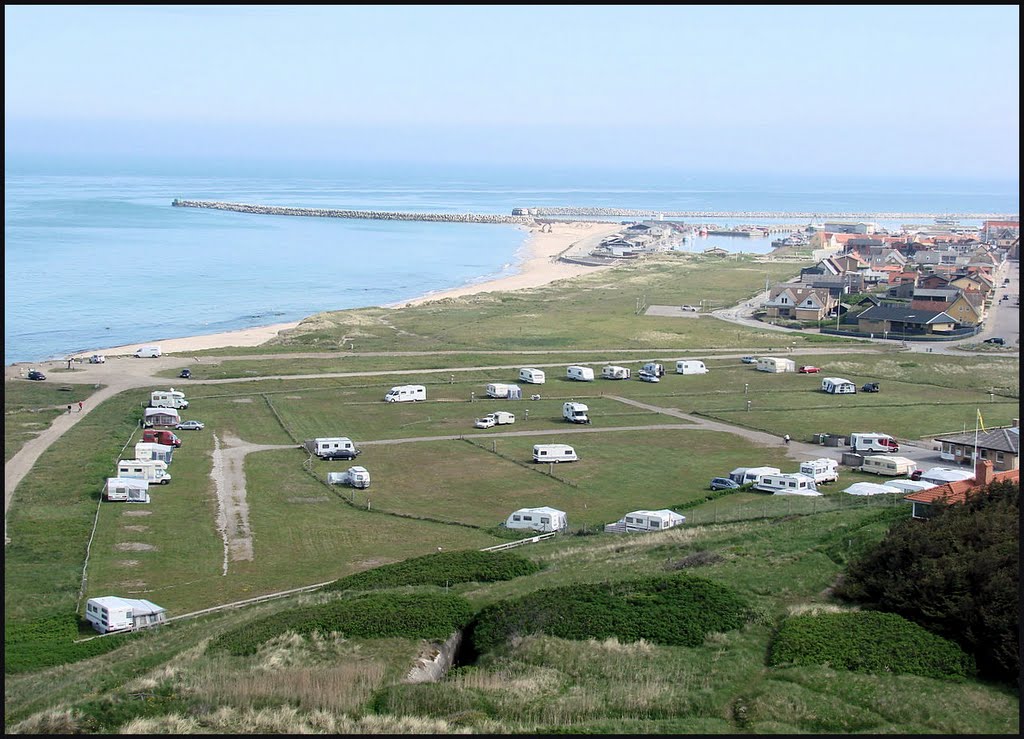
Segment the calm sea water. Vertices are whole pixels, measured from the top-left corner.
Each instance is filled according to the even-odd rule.
[[[540,172],[387,166],[328,169],[317,165],[221,165],[155,162],[124,165],[8,160],[5,164],[5,363],[37,361],[103,347],[224,331],[296,320],[320,311],[388,304],[511,273],[527,233],[514,226],[345,220],[250,215],[171,207],[174,198],[346,209],[463,213],[508,213],[520,206],[580,206],[667,210],[862,212],[1018,212],[1017,183],[759,178],[628,172]],[[768,252],[769,240],[719,238],[694,244],[695,250],[717,245],[735,251]],[[717,219],[724,227],[742,222]]]

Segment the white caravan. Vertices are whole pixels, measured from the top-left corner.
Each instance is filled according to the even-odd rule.
[[[874,474],[894,477],[912,474],[917,468],[916,462],[906,457],[882,455],[865,456],[859,471]]]
[[[589,407],[585,404],[574,402],[567,402],[563,404],[563,418],[573,423],[589,424],[590,420],[588,415]]]
[[[822,379],[821,388],[824,392],[831,394],[856,394],[857,388],[855,384],[847,379],[835,377],[827,377]]]
[[[619,366],[610,365],[603,367],[601,375],[603,379],[614,379],[612,380],[629,379],[631,376],[631,369]]]
[[[490,428],[497,425],[503,425],[512,424],[516,421],[513,413],[502,411],[497,411],[476,419],[475,418],[474,425],[477,428]]]
[[[518,385],[499,383],[491,383],[486,386],[485,391],[486,396],[491,398],[508,399],[521,399],[522,395],[521,389]]]
[[[304,441],[303,448],[322,459],[353,459],[362,451],[356,449],[351,439],[347,437],[320,437]]]
[[[141,599],[129,599],[111,596],[88,599],[85,614],[86,619],[100,634],[115,631],[134,630],[166,622],[165,609],[147,600]]]
[[[791,359],[767,356],[757,358],[756,369],[760,371],[775,373],[796,372],[795,362]]]
[[[805,461],[800,464],[799,472],[813,478],[816,484],[822,484],[837,481],[839,464],[836,460],[828,458],[820,458],[813,460]]]
[[[573,447],[565,444],[537,444],[533,446],[533,461],[540,463],[552,463],[578,461],[578,456]]]
[[[162,407],[145,407],[144,412],[143,425],[147,428],[158,426],[175,426],[182,421],[177,409]]]
[[[149,407],[159,407],[179,409],[188,409],[189,403],[185,398],[184,393],[171,388],[167,391],[152,391]]]
[[[157,358],[161,356],[161,348],[157,345],[149,345],[138,348],[133,355],[138,358]]]
[[[639,510],[628,513],[616,523],[605,525],[605,533],[628,533],[654,531],[660,531],[685,523],[685,517],[668,509],[660,510]]]
[[[676,373],[685,375],[696,374],[707,374],[709,370],[706,367],[703,361],[695,360],[680,360],[676,362]]]
[[[142,479],[152,483],[167,484],[171,481],[171,477],[167,472],[167,463],[161,460],[119,460],[117,468],[117,477],[126,478]]]
[[[142,479],[122,478],[108,478],[104,494],[106,501],[121,502],[150,503],[150,497],[148,490],[149,485],[148,481]]]
[[[737,468],[729,473],[729,478],[741,485],[756,483],[759,476],[767,474],[778,474],[781,472],[779,468],[765,466],[748,468],[744,467]]]
[[[791,495],[821,496],[822,494],[818,492],[813,478],[807,475],[799,473],[791,474],[770,474],[760,475],[754,485],[754,490],[765,492],[770,492],[776,495]]]
[[[339,484],[348,485],[356,488],[365,489],[370,486],[370,477],[368,471],[363,466],[354,466],[343,472],[330,472],[326,475],[328,484]]]
[[[564,511],[548,507],[538,507],[534,508],[522,508],[509,515],[505,522],[506,529],[530,529],[542,532],[554,532],[567,529],[567,517]]]
[[[567,369],[567,379],[579,381],[594,381],[594,373],[593,368],[581,366],[569,366]]]
[[[393,387],[388,391],[384,397],[384,401],[389,402],[398,402],[426,400],[426,388],[422,385],[403,385]]]
[[[138,442],[135,446],[135,459],[144,460],[149,460],[154,459],[161,460],[169,464],[172,462],[174,447],[170,445],[161,444],[153,442]]]
[[[665,375],[664,367],[662,364],[653,362],[643,364],[642,370],[659,378]]]
[[[544,371],[536,368],[521,368],[519,371],[519,381],[530,384],[544,384],[546,379]]]

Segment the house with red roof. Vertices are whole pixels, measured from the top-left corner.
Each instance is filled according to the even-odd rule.
[[[1001,472],[994,472],[992,462],[980,459],[975,466],[975,478],[947,483],[925,490],[918,491],[904,497],[912,503],[912,519],[926,520],[934,515],[938,507],[964,503],[967,499],[992,483],[1007,481],[1019,484],[1019,469],[1008,470]]]

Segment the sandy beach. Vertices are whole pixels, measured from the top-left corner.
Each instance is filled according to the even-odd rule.
[[[616,223],[552,223],[549,230],[542,231],[539,226],[529,228],[529,237],[516,255],[516,272],[505,277],[427,294],[411,300],[386,305],[381,307],[396,308],[438,300],[494,291],[509,291],[536,287],[606,268],[561,262],[558,257],[569,252],[586,253],[605,237],[620,230],[621,226]],[[256,347],[277,336],[279,332],[296,327],[300,322],[289,322],[219,333],[178,338],[154,338],[132,344],[83,352],[74,356],[83,360],[95,353],[113,356],[133,354],[139,346],[158,343],[163,353],[177,353],[229,347]]]

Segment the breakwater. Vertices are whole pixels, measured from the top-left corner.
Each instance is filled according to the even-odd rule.
[[[536,224],[536,219],[531,216],[476,214],[415,213],[304,208],[209,201],[201,201],[174,199],[171,206],[209,209],[254,214],[357,219],[444,222],[531,225]]]

